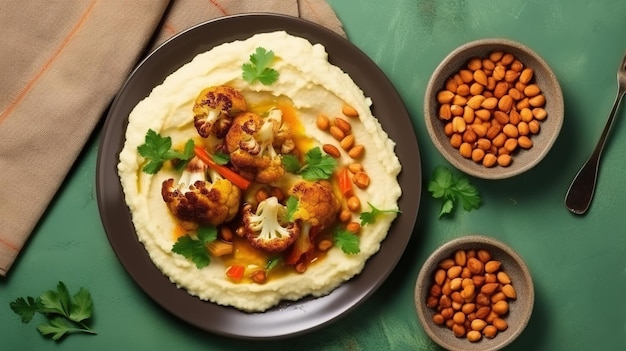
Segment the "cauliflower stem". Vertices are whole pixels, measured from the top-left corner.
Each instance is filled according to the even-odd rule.
[[[208,179],[207,165],[197,157],[192,158],[176,184],[173,178],[169,178],[162,183],[161,194],[163,199],[172,213],[187,230],[199,225],[219,225],[233,219],[238,214],[241,198],[241,191],[228,180],[214,174],[212,183]]]
[[[313,251],[314,247],[312,241],[316,234],[328,227],[333,223],[340,208],[340,205],[334,194],[331,186],[328,181],[317,181],[315,182],[302,180],[295,183],[291,189],[291,195],[298,199],[298,205],[293,215],[293,219],[300,224],[300,234],[292,248],[286,259],[286,263],[294,265],[306,261],[306,257]]]
[[[252,246],[265,252],[272,253],[276,253],[281,252],[288,248],[297,238],[299,234],[299,227],[292,222],[289,222],[286,215],[287,211],[286,207],[279,202],[277,198],[273,196],[266,199],[260,202],[257,207],[256,212],[252,212],[250,204],[244,209],[243,219],[246,232],[246,237]]]

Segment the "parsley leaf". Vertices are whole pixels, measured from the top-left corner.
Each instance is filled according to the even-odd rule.
[[[145,142],[137,148],[140,155],[145,158],[148,162],[143,168],[143,172],[150,174],[155,174],[161,169],[165,161],[177,159],[177,160],[186,161],[190,160],[194,155],[194,143],[192,139],[190,139],[186,142],[183,152],[172,149],[172,141],[170,136],[164,137],[157,133],[153,130],[149,129],[145,137]],[[183,169],[187,162],[181,162],[177,164],[177,169]]]
[[[446,166],[437,166],[433,172],[432,178],[428,184],[428,191],[432,193],[433,198],[440,198],[444,200],[439,215],[440,219],[444,215],[453,212],[455,201],[459,200],[466,211],[479,208],[481,203],[480,195],[476,187],[471,184],[467,178],[461,175],[455,176]]]
[[[64,283],[60,282],[57,286],[57,290],[50,290],[43,293],[40,298],[41,305],[46,312],[51,313],[55,313],[67,316],[69,316],[71,312],[71,307],[70,296],[68,291]]]
[[[401,211],[396,209],[382,210],[375,207],[375,206],[368,202],[369,205],[371,209],[369,212],[363,212],[360,214],[361,226],[363,226],[366,224],[370,224],[375,222],[377,217],[381,214],[384,213],[401,213]]]
[[[10,303],[11,309],[20,316],[23,323],[29,323],[36,313],[41,313],[47,318],[47,322],[39,325],[37,328],[40,333],[45,336],[49,336],[54,340],[58,340],[64,336],[71,333],[82,332],[92,334],[97,334],[83,322],[91,317],[93,304],[89,291],[82,287],[75,295],[71,296],[67,288],[63,282],[59,282],[56,290],[51,290],[44,292],[39,298],[27,297],[25,298],[21,297]]]
[[[265,267],[266,272],[268,272],[272,270],[277,267],[282,262],[282,258],[280,256],[276,256],[269,259],[266,264]]]
[[[323,155],[320,148],[316,147],[308,151],[305,155],[305,166],[301,173],[304,179],[312,181],[322,179],[328,179],[332,174],[336,166],[336,160],[332,157],[328,155]]]
[[[71,309],[70,315],[70,319],[77,322],[81,322],[89,318],[92,314],[93,306],[91,296],[88,290],[84,288],[80,288],[78,292],[73,295],[74,302]]]
[[[76,327],[75,325],[66,319],[61,317],[54,317],[49,320],[48,323],[41,324],[37,328],[40,333],[45,336],[50,336],[54,340],[58,340],[66,334],[68,333],[81,331],[81,329]]]
[[[25,298],[21,297],[10,303],[10,307],[14,312],[20,316],[23,323],[27,323],[30,322],[36,313],[42,308],[40,304],[38,299],[29,296]]]
[[[192,238],[189,234],[179,237],[177,241],[173,246],[171,251],[175,253],[180,254],[194,263],[198,269],[208,266],[211,260],[209,253],[206,246],[209,243],[217,239],[217,229],[212,226],[200,226],[197,231],[197,239]]]
[[[282,161],[286,171],[295,174],[299,174],[306,180],[312,181],[330,178],[336,168],[337,162],[334,158],[326,154],[322,154],[320,147],[311,148],[305,155],[304,160],[304,165],[301,165],[296,157],[292,155],[283,155]]]
[[[216,154],[211,154],[211,157],[216,164],[221,165],[226,165],[230,160],[230,155],[226,153],[214,153]]]
[[[295,155],[291,154],[284,154],[282,158],[282,162],[287,172],[296,174],[300,171],[301,167],[300,163],[298,159]]]
[[[250,55],[250,62],[242,64],[242,78],[251,83],[258,81],[265,85],[270,85],[278,80],[279,72],[267,66],[274,60],[274,54],[272,50],[268,51],[262,47],[257,47],[255,53]]]
[[[360,245],[360,238],[356,235],[349,231],[341,228],[337,228],[334,233],[333,238],[334,244],[341,249],[344,253],[349,255],[358,254],[360,251],[359,243]]]
[[[289,196],[289,197],[286,202],[286,206],[287,210],[286,216],[288,221],[291,222],[293,218],[293,216],[297,209],[298,204],[298,200],[297,197],[293,196]]]

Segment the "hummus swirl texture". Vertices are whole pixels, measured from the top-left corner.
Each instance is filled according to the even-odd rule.
[[[317,262],[310,264],[305,272],[285,274],[261,284],[236,282],[229,280],[224,273],[225,266],[219,258],[212,258],[211,264],[200,269],[181,255],[172,252],[172,247],[176,241],[176,221],[161,198],[161,184],[164,179],[177,178],[181,175],[170,168],[165,168],[153,175],[141,172],[145,161],[137,151],[149,129],[171,137],[174,145],[179,145],[195,135],[192,110],[197,94],[208,86],[227,85],[240,91],[250,106],[266,105],[286,100],[292,106],[304,132],[316,146],[337,142],[330,134],[316,127],[316,118],[321,113],[336,114],[346,103],[358,110],[359,117],[352,122],[352,132],[357,140],[366,146],[366,152],[360,161],[370,178],[370,186],[365,189],[353,189],[362,202],[362,211],[369,211],[368,202],[380,209],[396,209],[401,192],[397,179],[401,166],[394,152],[395,143],[390,139],[370,110],[371,101],[345,72],[330,63],[324,47],[283,31],[258,34],[244,40],[223,44],[199,55],[169,76],[135,107],[129,116],[125,144],[119,156],[118,172],[138,238],[142,242],[155,265],[176,285],[201,299],[251,312],[264,311],[284,300],[297,300],[308,295],[319,296],[327,294],[362,271],[367,259],[378,251],[397,213],[383,212],[374,223],[363,226],[360,232],[360,252],[351,256],[334,246]],[[258,46],[273,51],[276,57],[271,67],[280,73],[277,83],[266,85],[256,82],[252,84],[242,79],[242,66]],[[344,151],[338,162],[346,164],[353,162]],[[358,221],[358,213],[354,213],[353,220]]]

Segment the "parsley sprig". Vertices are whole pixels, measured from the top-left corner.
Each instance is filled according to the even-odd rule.
[[[193,262],[198,269],[204,268],[210,264],[211,260],[207,247],[208,244],[217,239],[217,228],[210,226],[200,226],[197,231],[196,239],[188,234],[181,236],[173,246],[171,250],[173,252],[182,255]]]
[[[282,161],[286,171],[295,174],[299,174],[306,180],[312,181],[325,179],[329,179],[336,167],[337,163],[335,159],[327,154],[322,154],[320,147],[316,147],[309,150],[305,155],[303,165],[301,165],[297,157],[290,154],[283,155]]]
[[[473,209],[478,209],[481,203],[480,195],[476,187],[471,184],[468,178],[462,175],[455,176],[450,169],[444,166],[437,166],[433,172],[432,178],[428,184],[428,191],[432,193],[433,198],[440,198],[444,200],[439,215],[440,219],[443,215],[451,213],[454,208],[455,201],[459,200],[466,211],[470,211]]]
[[[182,161],[177,164],[177,168],[180,169],[184,168],[188,160],[190,160],[194,155],[194,143],[192,139],[190,139],[186,142],[183,152],[172,149],[172,140],[170,136],[164,137],[153,130],[149,129],[145,137],[145,142],[137,148],[140,155],[145,158],[148,162],[142,169],[144,173],[153,174],[158,172],[166,161],[171,160],[178,160]]]
[[[333,239],[335,246],[341,249],[344,253],[349,255],[358,254],[360,251],[360,237],[353,233],[343,228],[338,227],[333,234]]]
[[[20,316],[23,323],[27,323],[31,321],[35,314],[40,313],[46,317],[47,322],[39,325],[37,329],[44,336],[50,337],[54,340],[59,340],[64,336],[73,333],[79,333],[98,334],[86,325],[86,320],[92,316],[93,304],[89,291],[85,288],[81,287],[77,293],[71,296],[66,286],[63,282],[59,282],[56,289],[47,291],[40,296],[36,298],[30,296],[17,298],[16,300],[10,303],[10,307],[14,312]]]
[[[251,83],[258,81],[265,85],[270,85],[278,80],[279,74],[275,69],[268,67],[275,58],[273,51],[268,51],[262,47],[257,47],[255,53],[251,54],[249,59],[250,61],[242,65],[242,78]]]
[[[379,215],[385,213],[401,213],[401,211],[396,209],[386,209],[384,210],[376,208],[374,205],[369,202],[368,203],[369,207],[370,205],[371,210],[368,212],[362,212],[360,215],[360,222],[361,226],[368,224],[374,223]]]

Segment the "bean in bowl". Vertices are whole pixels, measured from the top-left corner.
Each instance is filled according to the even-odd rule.
[[[545,109],[546,99],[540,87],[534,80],[534,69],[526,66],[511,53],[500,51],[493,51],[486,57],[472,57],[465,66],[445,81],[445,87],[437,93],[437,101],[439,105],[439,117],[443,124],[445,135],[450,138],[450,143],[462,156],[486,167],[502,166],[507,168],[513,161],[512,156],[520,150],[533,148],[532,136],[538,134],[541,128],[541,122],[548,117]]]
[[[455,252],[453,256],[440,261],[430,288],[429,294],[425,302],[428,307],[436,311],[432,318],[433,322],[437,325],[449,328],[455,336],[460,338],[465,337],[471,342],[477,342],[484,336],[488,338],[494,338],[498,333],[509,328],[506,320],[509,310],[509,301],[516,299],[517,295],[511,278],[502,266],[502,262],[491,257],[489,250],[460,249]]]
[[[462,172],[484,179],[504,179],[526,172],[543,160],[557,139],[564,120],[564,108],[563,97],[557,77],[544,59],[530,48],[520,43],[505,38],[488,38],[465,43],[448,54],[435,69],[428,82],[424,96],[424,116],[428,133],[434,145],[444,158]]]

